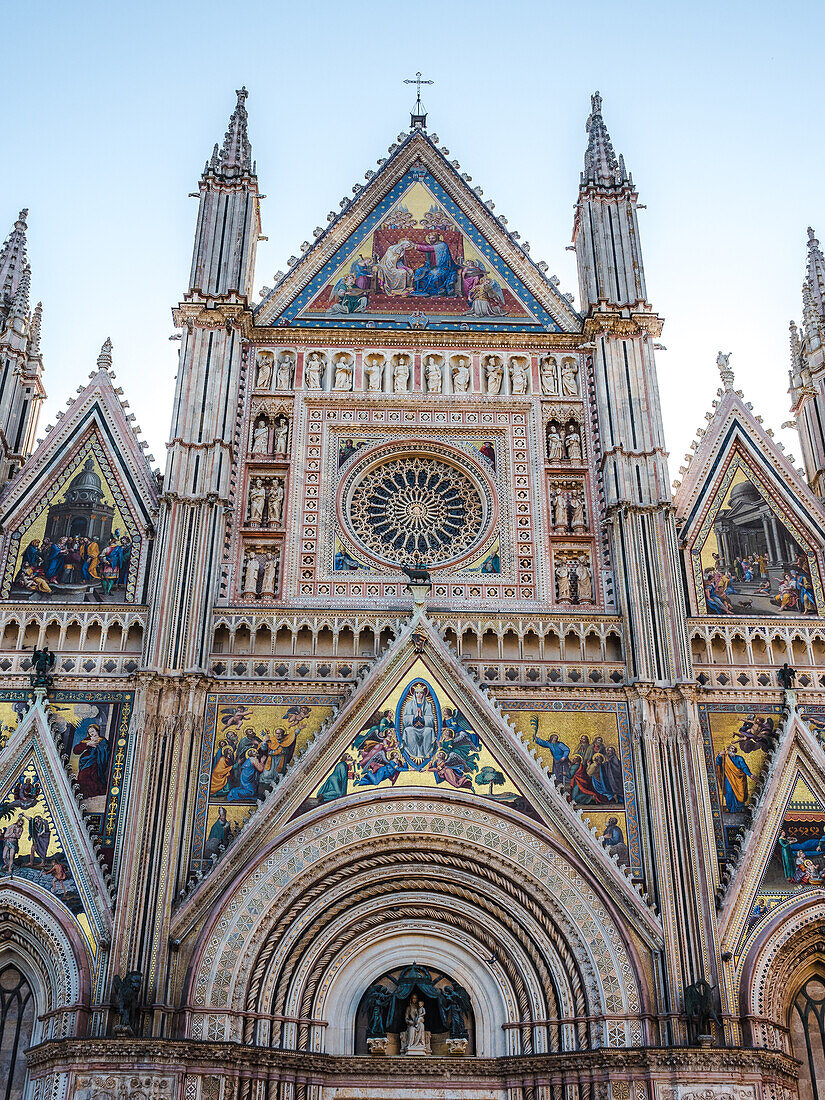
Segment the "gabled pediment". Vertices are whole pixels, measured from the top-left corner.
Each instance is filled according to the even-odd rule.
[[[582,319],[465,181],[428,136],[417,132],[407,136],[370,180],[255,310],[255,325],[288,325],[296,327],[342,327],[457,329],[461,330],[579,332]]]
[[[5,850],[4,885],[17,880],[45,895],[50,904],[58,904],[73,914],[93,956],[101,945],[110,942],[112,921],[109,886],[99,861],[75,791],[75,783],[62,762],[50,724],[51,719],[43,698],[32,703],[0,753],[0,825],[17,850]]]
[[[674,500],[681,544],[685,555],[692,613],[705,615],[822,615],[825,611],[823,584],[825,514],[819,501],[736,392],[725,390]]]
[[[318,733],[251,817],[192,898],[212,898],[219,886],[265,846],[276,842],[296,819],[340,811],[363,800],[444,794],[468,804],[502,809],[538,824],[562,849],[588,865],[596,879],[655,936],[658,923],[638,891],[576,807],[565,799],[535,748],[530,749],[492,699],[476,683],[425,618],[408,625],[326,727]]]
[[[47,602],[141,603],[158,498],[157,482],[105,368],[97,371],[9,486],[0,503],[0,523],[5,534],[0,599]],[[92,543],[91,554],[82,553]]]
[[[726,890],[720,921],[720,943],[738,959],[742,957],[757,931],[771,915],[794,905],[798,899],[815,891],[825,894],[825,751],[796,707],[795,700],[791,695],[792,706],[780,734],[780,743],[762,778],[762,785],[749,827],[740,838],[738,856]]]

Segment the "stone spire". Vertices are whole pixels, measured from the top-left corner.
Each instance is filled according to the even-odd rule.
[[[806,283],[810,290],[812,304],[821,320],[825,317],[825,259],[813,229],[808,226],[808,258],[806,276]]]
[[[252,152],[247,130],[248,118],[245,103],[248,93],[246,87],[236,91],[237,99],[236,107],[231,116],[221,150],[216,144],[208,170],[219,176],[230,177],[253,173]]]
[[[28,264],[26,252],[27,209],[22,209],[19,214],[12,231],[0,250],[0,308],[7,307],[11,304]]]
[[[98,370],[102,370],[111,371],[113,363],[112,354],[112,344],[111,339],[107,337],[102,346],[97,361],[97,366]]]
[[[598,91],[591,96],[591,112],[587,120],[586,128],[589,138],[584,160],[584,170],[581,176],[581,186],[595,185],[600,187],[615,186],[633,182],[625,169],[623,157],[615,154],[609,134],[601,113],[602,99]]]
[[[237,102],[229,121],[222,148],[216,144],[199,182],[199,209],[189,286],[190,291],[209,296],[233,293],[249,298],[251,294],[255,252],[260,233],[260,219],[258,187],[247,128],[248,116],[245,104],[248,94],[244,87],[236,92]]]

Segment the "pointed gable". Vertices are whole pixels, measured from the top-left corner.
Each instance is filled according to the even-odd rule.
[[[114,387],[107,366],[99,361],[99,368],[47,435],[0,500],[0,523],[5,534],[0,581],[0,599],[100,603],[142,602],[158,495],[156,480]],[[74,561],[68,553],[58,554],[83,538],[93,543],[92,553]]]
[[[740,837],[738,855],[727,876],[728,882],[721,908],[720,926],[722,947],[731,951],[738,966],[757,931],[771,915],[794,906],[802,895],[825,889],[825,757],[805,718],[796,708],[795,696],[788,692],[790,706],[776,752],[768,764],[750,826]]]
[[[822,615],[825,611],[823,584],[825,517],[822,506],[737,391],[732,390],[732,372],[726,371],[726,386],[673,500],[686,564],[691,613],[705,615]],[[722,584],[712,575],[719,569]]]
[[[230,845],[226,860],[216,869],[214,885],[280,835],[295,818],[317,815],[368,798],[447,796],[516,812],[550,830],[557,843],[585,861],[622,906],[631,908],[652,932],[656,922],[614,853],[610,853],[577,805],[568,802],[537,752],[525,743],[494,701],[476,684],[425,618],[415,618],[381,657],[328,724],[315,723],[314,734],[276,780],[260,805],[252,794],[244,807],[246,818],[240,834],[229,832],[221,849],[203,850],[213,863],[224,846]],[[199,875],[212,866],[199,849],[204,833],[196,821],[193,866]],[[232,818],[233,802],[225,796],[226,817]],[[206,802],[210,795],[199,787],[199,802]],[[220,764],[215,753],[212,766]]]
[[[93,846],[84,815],[73,789],[73,781],[61,760],[44,700],[39,698],[29,706],[14,734],[0,751],[0,826],[17,847],[10,850],[4,846],[4,883],[22,881],[72,913],[92,954],[111,937],[111,918],[108,883]]]
[[[325,327],[364,325],[374,328],[468,329],[565,332],[580,332],[581,320],[569,301],[556,290],[485,203],[467,185],[430,137],[418,131],[406,136],[366,187],[357,189],[358,194],[256,309],[256,324]]]

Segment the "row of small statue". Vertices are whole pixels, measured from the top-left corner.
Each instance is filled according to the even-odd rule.
[[[277,457],[286,457],[288,451],[289,431],[289,421],[284,417],[279,417],[273,426],[266,414],[261,413],[256,419],[253,426],[251,442],[251,454],[273,454]]]
[[[242,588],[242,595],[247,598],[266,597],[270,598],[274,597],[277,584],[280,554],[277,548],[252,548],[247,549],[244,561]]]
[[[394,356],[389,366],[390,376],[386,378],[387,362],[382,354],[368,354],[364,361],[365,388],[369,392],[383,392],[385,380],[393,393],[406,393],[410,391],[412,355],[402,353]],[[545,356],[540,363],[541,392],[546,396],[579,397],[579,366],[573,357],[564,357],[559,364],[555,356]],[[271,353],[258,353],[256,389],[272,389],[273,379],[277,390],[290,389],[295,363],[294,355],[286,353],[275,362]],[[527,356],[511,356],[506,367],[511,395],[524,395],[529,392],[530,364]],[[354,379],[354,359],[348,352],[334,356],[330,389],[337,392],[352,391]],[[505,364],[499,355],[488,355],[483,359],[482,388],[488,395],[500,395],[505,376]],[[454,393],[467,393],[472,391],[472,370],[468,356],[453,356],[446,369]],[[327,357],[319,352],[312,352],[307,358],[304,370],[304,386],[310,390],[323,390],[328,364]],[[424,364],[424,385],[428,393],[443,393],[445,384],[445,362],[441,356],[427,355]]]
[[[552,494],[550,498],[550,517],[554,534],[565,534],[571,531],[575,533],[585,532],[587,527],[586,505],[584,492],[569,492],[559,491]]]
[[[582,442],[578,424],[572,419],[565,427],[554,420],[548,424],[546,432],[547,460],[552,463],[560,462],[566,459],[574,463],[580,463],[582,459]]]
[[[555,573],[557,602],[577,604],[593,602],[593,577],[589,557],[587,554],[576,557],[555,558]]]
[[[248,525],[255,526],[280,527],[283,521],[284,484],[281,478],[267,478],[257,477],[252,480],[248,495]]]

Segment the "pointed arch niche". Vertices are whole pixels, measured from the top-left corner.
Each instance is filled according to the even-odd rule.
[[[790,906],[780,906],[776,917],[768,923],[751,947],[744,964],[740,989],[740,1004],[746,1040],[749,1035],[753,1046],[783,1050],[800,1061],[799,1100],[825,1100],[825,890],[819,889],[803,896]]]
[[[82,1036],[86,1030],[91,983],[88,957],[78,930],[53,907],[37,889],[16,880],[0,884],[0,1100],[20,1100],[30,1094],[25,1057],[26,1050],[48,1040]]]

